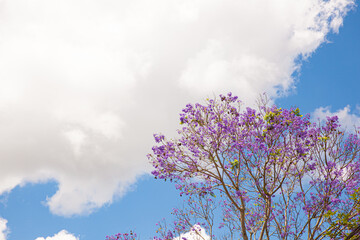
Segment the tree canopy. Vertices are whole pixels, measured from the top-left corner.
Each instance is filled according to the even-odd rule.
[[[360,141],[358,128],[351,132],[345,132],[340,126],[337,116],[328,117],[326,121],[311,122],[309,115],[302,116],[298,108],[283,109],[269,103],[263,98],[259,100],[257,109],[245,107],[237,97],[230,93],[214,99],[209,99],[203,104],[188,104],[180,115],[181,128],[176,138],[168,139],[162,134],[154,134],[156,143],[148,157],[154,168],[153,174],[155,178],[174,181],[181,194],[188,198],[188,205],[182,209],[173,211],[178,220],[173,227],[161,228],[159,239],[174,239],[178,233],[191,229],[191,218],[195,218],[198,224],[206,228],[211,238],[250,239],[344,239],[360,222]],[[219,210],[214,210],[216,206],[221,212],[219,227],[228,230],[221,236],[216,236],[214,229]],[[200,230],[192,230],[200,234]]]

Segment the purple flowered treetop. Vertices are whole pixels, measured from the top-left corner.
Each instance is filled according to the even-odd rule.
[[[309,115],[302,116],[298,108],[283,109],[276,106],[270,106],[266,100],[260,99],[257,109],[245,108],[237,97],[230,93],[208,101],[204,104],[188,104],[179,116],[182,128],[178,130],[178,138],[168,140],[161,134],[154,135],[157,145],[152,148],[153,152],[147,156],[154,167],[153,173],[155,178],[175,181],[177,189],[190,200],[189,207],[175,213],[179,220],[184,217],[182,225],[191,226],[189,216],[195,216],[203,221],[203,226],[212,233],[214,221],[200,212],[212,213],[215,205],[222,210],[222,220],[219,224],[220,228],[228,227],[229,233],[226,238],[245,239],[344,239],[351,229],[360,223],[360,144],[359,131],[349,134],[342,131],[337,117],[330,117],[323,123],[311,123]],[[217,238],[214,234],[210,234],[210,238]]]

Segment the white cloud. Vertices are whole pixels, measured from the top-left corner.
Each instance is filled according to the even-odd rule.
[[[194,225],[190,230],[190,231],[180,235],[180,236],[173,239],[174,240],[183,240],[184,238],[188,240],[209,240],[211,239],[209,235],[207,235],[205,229],[203,228],[199,225]]]
[[[7,235],[9,231],[8,227],[7,226],[7,220],[2,218],[0,218],[0,240],[5,240],[7,239]]]
[[[342,109],[338,109],[337,111],[333,112],[332,112],[330,107],[321,107],[316,109],[312,115],[312,118],[315,119],[326,120],[327,115],[328,116],[334,116],[334,115],[338,116],[341,126],[346,129],[351,131],[354,130],[354,127],[360,127],[360,115],[354,114],[356,113],[351,113],[351,110],[349,104]]]
[[[353,0],[255,0],[251,1],[223,0],[139,0],[125,1],[65,0],[61,1],[49,0],[1,0],[0,5],[0,123],[0,158],[1,164],[0,175],[0,193],[8,192],[18,185],[55,180],[59,183],[58,192],[46,200],[52,212],[61,215],[86,214],[106,203],[111,203],[114,197],[123,195],[136,178],[150,169],[145,156],[150,150],[153,132],[173,133],[178,123],[177,115],[186,103],[200,100],[215,93],[231,91],[250,102],[260,93],[266,91],[273,97],[292,88],[295,84],[291,74],[301,66],[294,61],[300,56],[307,57],[323,42],[330,31],[337,32],[346,13],[353,4]]]
[[[73,235],[69,233],[65,230],[63,230],[53,236],[52,237],[48,237],[44,238],[45,237],[39,237],[34,240],[79,240],[79,238],[78,238]]]

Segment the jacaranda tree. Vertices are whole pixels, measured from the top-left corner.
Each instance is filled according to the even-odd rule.
[[[337,117],[329,117],[323,122],[311,123],[309,115],[302,116],[298,108],[284,109],[269,105],[264,99],[260,100],[257,109],[247,108],[243,109],[242,104],[237,97],[230,94],[214,99],[207,100],[205,104],[188,104],[180,115],[181,128],[178,132],[178,137],[170,140],[161,134],[154,135],[156,143],[148,157],[154,168],[153,174],[155,178],[174,181],[181,194],[188,199],[189,204],[181,209],[173,210],[177,220],[174,227],[160,230],[160,239],[172,239],[182,231],[187,231],[193,226],[190,217],[195,218],[198,225],[203,226],[210,232],[210,238],[256,239],[345,239],[349,232],[360,223],[360,141],[358,128],[347,133],[340,128]],[[222,212],[218,226],[229,229],[227,234],[218,237],[213,229],[215,222],[214,217]]]

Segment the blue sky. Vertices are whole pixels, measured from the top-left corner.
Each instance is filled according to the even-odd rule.
[[[349,0],[311,1],[269,1],[201,0],[196,1],[178,0],[153,0],[151,4],[146,0],[123,1],[49,1],[1,0],[0,5],[0,85],[0,160],[0,233],[0,240],[90,240],[103,239],[108,235],[135,229],[144,240],[153,236],[156,222],[163,218],[171,218],[170,211],[182,201],[171,183],[155,180],[148,174],[152,167],[147,164],[146,156],[153,144],[152,133],[162,132],[173,137],[178,126],[178,114],[186,103],[199,101],[215,94],[231,91],[251,106],[258,93],[267,92],[280,107],[298,106],[302,111],[321,118],[329,114],[338,114],[344,126],[360,125],[360,60],[360,9]],[[65,229],[69,234],[57,234]]]

